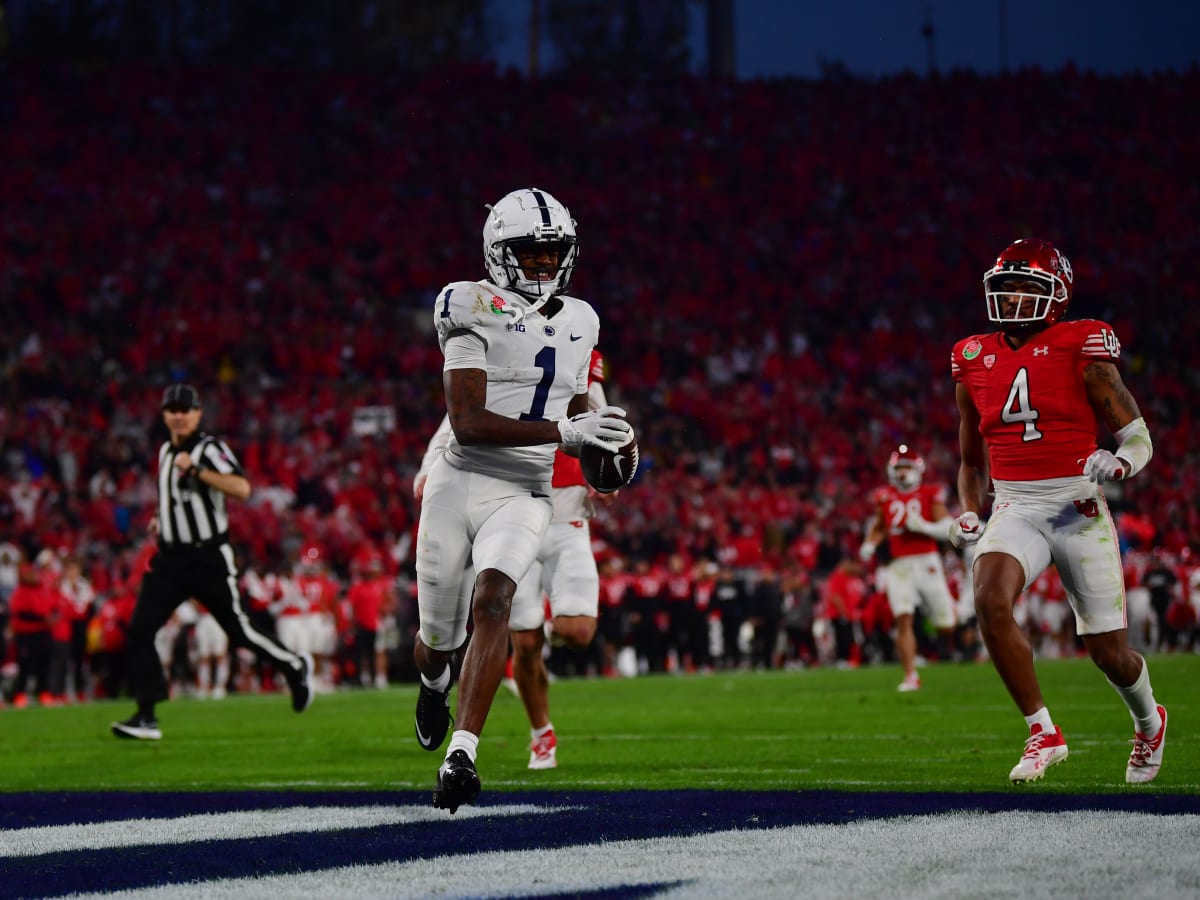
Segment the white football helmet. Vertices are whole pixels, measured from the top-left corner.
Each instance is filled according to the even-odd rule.
[[[483,249],[489,278],[498,286],[521,294],[531,300],[536,308],[552,297],[565,291],[578,258],[576,224],[566,207],[547,192],[538,188],[529,188],[511,192],[495,204],[488,207],[490,211],[483,228]],[[552,243],[558,246],[558,272],[551,278],[528,278],[518,262],[514,249],[523,242]]]
[[[889,481],[894,488],[901,491],[912,491],[921,485],[925,466],[924,459],[906,444],[900,444],[896,451],[891,454],[887,466],[887,472]]]

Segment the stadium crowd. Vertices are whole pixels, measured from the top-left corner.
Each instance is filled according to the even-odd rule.
[[[389,649],[392,678],[415,678],[406,654],[416,624],[410,589],[415,509],[411,486],[428,437],[444,414],[430,307],[437,288],[462,272],[481,271],[474,240],[485,204],[520,184],[543,184],[571,206],[585,263],[571,288],[600,311],[611,399],[629,410],[643,452],[639,482],[598,514],[593,530],[604,577],[602,615],[616,622],[591,656],[566,667],[608,673],[628,644],[642,670],[843,661],[847,665],[888,655],[887,630],[868,572],[855,559],[885,459],[907,440],[925,454],[929,479],[951,484],[957,467],[957,420],[947,357],[954,340],[987,329],[980,278],[998,250],[1019,235],[1049,236],[1070,256],[1078,277],[1072,316],[1104,318],[1124,343],[1126,381],[1142,403],[1156,446],[1153,464],[1110,496],[1129,553],[1129,586],[1148,592],[1152,624],[1144,639],[1163,649],[1195,649],[1200,511],[1192,430],[1198,371],[1186,362],[1200,337],[1200,235],[1193,161],[1200,156],[1200,73],[1104,78],[1068,71],[874,80],[715,83],[688,78],[615,81],[570,76],[540,80],[536,104],[495,104],[530,91],[525,79],[487,66],[446,69],[406,78],[270,70],[15,67],[0,109],[0,300],[9,326],[0,334],[0,634],[21,638],[47,664],[15,692],[16,640],[2,648],[9,698],[26,692],[48,701],[81,693],[77,649],[90,661],[91,691],[120,691],[121,621],[128,620],[153,512],[155,450],[164,435],[152,413],[164,384],[186,379],[202,388],[208,421],[234,446],[256,489],[231,511],[234,542],[258,580],[283,579],[313,545],[344,588],[375,557],[398,589]],[[1071,652],[1062,614],[1030,615],[1049,652]],[[319,610],[342,624],[331,658],[352,645],[354,611]],[[839,608],[851,619],[850,644],[830,641]],[[358,682],[360,665],[331,663],[329,679]],[[1030,609],[1054,605],[1052,584],[1031,590]],[[956,585],[962,568],[954,552],[947,565]],[[260,603],[277,610],[283,587]]]

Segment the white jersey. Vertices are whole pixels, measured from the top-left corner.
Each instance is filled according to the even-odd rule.
[[[574,395],[587,392],[591,353],[598,340],[599,320],[589,303],[562,295],[562,307],[550,320],[532,308],[526,298],[485,281],[449,283],[438,295],[433,312],[439,344],[445,356],[444,371],[482,367],[478,344],[482,343],[482,361],[487,373],[487,410],[509,418],[527,420],[552,420],[564,418]],[[499,478],[548,495],[556,443],[519,447],[461,446],[451,432],[447,445],[446,461],[455,468]]]

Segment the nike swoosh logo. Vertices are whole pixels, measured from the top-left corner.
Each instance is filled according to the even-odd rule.
[[[415,722],[415,727],[416,735],[421,746],[426,748],[430,747],[432,743],[431,738],[424,735],[420,730],[419,722]]]
[[[582,336],[571,335],[569,339],[573,342],[579,340]]]

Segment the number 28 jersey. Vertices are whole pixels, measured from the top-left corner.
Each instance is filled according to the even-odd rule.
[[[910,531],[904,526],[909,514],[933,521],[935,517],[933,511],[935,505],[946,503],[946,490],[939,486],[923,484],[909,491],[902,491],[891,485],[882,486],[874,492],[872,500],[887,530],[889,552],[893,559],[901,557],[937,552],[938,548],[936,541],[926,535]]]
[[[1082,462],[1097,448],[1098,419],[1087,397],[1082,371],[1094,361],[1118,361],[1121,347],[1111,326],[1096,320],[1060,321],[1035,334],[1022,348],[1013,351],[1001,332],[969,337],[957,343],[952,350],[951,365],[953,380],[966,387],[980,415],[979,429],[988,446],[990,477],[1005,481],[1033,481],[1082,475]]]
[[[434,303],[434,322],[440,347],[445,355],[450,339],[467,334],[478,340],[479,346],[469,345],[475,356],[468,360],[448,353],[443,369],[487,367],[487,410],[512,419],[545,421],[564,418],[574,394],[587,392],[592,350],[598,341],[599,319],[590,305],[576,298],[561,295],[562,307],[551,319],[534,310],[524,297],[485,281],[452,283],[443,288]],[[454,467],[493,476],[548,495],[556,443],[512,447],[460,445],[451,432],[445,458]]]

